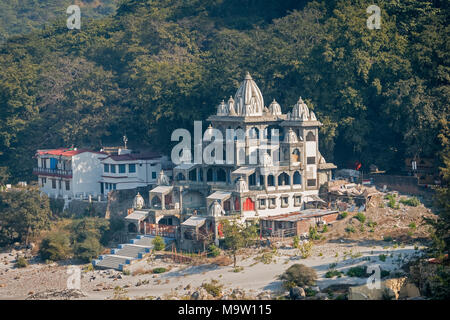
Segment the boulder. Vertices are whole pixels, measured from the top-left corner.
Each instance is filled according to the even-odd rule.
[[[399,297],[400,299],[405,298],[417,298],[421,296],[420,292],[418,288],[415,284],[407,282],[401,289],[399,293]]]
[[[290,289],[289,294],[290,299],[295,300],[301,300],[305,298],[306,294],[304,289],[300,287],[294,287]]]

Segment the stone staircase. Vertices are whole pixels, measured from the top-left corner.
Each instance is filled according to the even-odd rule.
[[[128,244],[120,244],[117,249],[111,249],[111,253],[106,255],[101,255],[96,259],[92,261],[93,267],[100,269],[114,269],[118,270],[123,271],[125,265],[129,265],[136,261],[141,260],[146,254],[150,253],[153,248],[152,240],[156,237],[148,235],[139,235],[136,239],[132,239]],[[166,244],[173,239],[167,238],[163,238]]]

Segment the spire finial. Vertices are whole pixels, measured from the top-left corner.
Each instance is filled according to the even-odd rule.
[[[249,72],[247,71],[246,75],[245,80],[252,80],[252,78]]]

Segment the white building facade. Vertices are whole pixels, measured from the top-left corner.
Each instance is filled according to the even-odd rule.
[[[110,155],[101,160],[101,179],[99,180],[100,184],[101,193],[106,194],[112,190],[117,190],[132,189],[140,187],[144,187],[149,185],[156,184],[159,172],[163,169],[165,164],[168,163],[168,158],[158,153],[153,152],[141,153],[136,153],[127,152],[114,155]]]
[[[100,161],[107,154],[84,149],[70,148],[62,148],[58,149],[38,150],[35,156],[37,160],[37,167],[33,168],[33,173],[38,176],[38,181],[41,191],[45,193],[50,197],[61,197],[69,199],[78,198],[85,198],[89,196],[96,197],[101,194],[99,181],[102,173]]]

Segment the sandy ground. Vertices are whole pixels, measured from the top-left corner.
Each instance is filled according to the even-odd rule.
[[[213,279],[217,280],[227,288],[244,290],[248,295],[253,297],[262,292],[269,292],[274,296],[283,292],[278,276],[294,263],[301,263],[314,268],[317,272],[319,277],[317,285],[322,289],[332,284],[364,284],[367,280],[363,278],[353,278],[344,276],[340,278],[328,279],[323,276],[329,269],[330,264],[337,263],[336,270],[345,271],[351,267],[358,265],[379,264],[382,269],[396,272],[408,260],[421,254],[421,250],[413,245],[395,245],[395,241],[388,244],[382,241],[373,241],[334,240],[314,246],[312,254],[308,259],[299,258],[297,249],[287,248],[280,248],[274,256],[272,262],[267,265],[254,259],[261,255],[259,249],[248,250],[239,256],[238,265],[244,267],[241,272],[233,272],[232,266],[220,267],[216,265],[208,265],[192,266],[177,264],[168,264],[158,260],[152,262],[142,261],[143,264],[152,263],[151,268],[159,266],[171,267],[170,271],[163,274],[124,275],[120,272],[109,270],[81,271],[81,291],[87,295],[84,299],[111,299],[114,295],[114,288],[118,286],[125,288],[127,296],[133,299],[153,297],[160,297],[164,299],[174,295],[180,297],[192,294],[198,286]],[[25,299],[31,294],[51,289],[62,290],[67,288],[67,270],[70,265],[54,264],[48,265],[31,261],[30,267],[19,269],[14,267],[15,256],[8,253],[1,253],[0,258],[0,299]],[[387,255],[386,261],[380,261],[379,254]],[[145,283],[136,287],[139,281]]]

